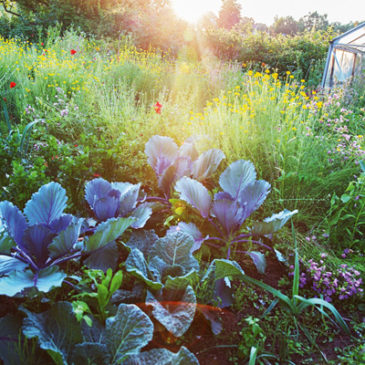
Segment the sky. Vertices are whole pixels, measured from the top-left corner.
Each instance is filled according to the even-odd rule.
[[[320,15],[327,14],[330,22],[348,23],[351,21],[360,21],[365,20],[365,0],[284,0],[238,0],[242,7],[241,15],[253,18],[256,23],[264,23],[270,26],[274,21],[275,15],[282,16],[291,16],[297,20],[301,17],[311,12],[317,11]],[[212,11],[217,15],[221,5],[221,0],[170,0],[178,15],[189,21],[196,21],[205,12]]]

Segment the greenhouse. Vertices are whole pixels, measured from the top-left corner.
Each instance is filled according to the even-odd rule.
[[[332,87],[336,84],[342,84],[352,80],[355,76],[360,75],[365,65],[365,22],[333,39],[330,44],[328,52],[327,59],[322,81],[322,87]]]

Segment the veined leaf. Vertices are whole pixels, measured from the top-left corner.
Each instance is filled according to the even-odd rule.
[[[0,202],[0,227],[3,227],[14,240],[17,244],[21,245],[24,232],[27,227],[26,221],[23,215],[19,209],[10,202],[6,201],[2,201],[4,202]]]
[[[153,324],[147,315],[135,305],[131,304],[120,304],[116,314],[114,317],[109,317],[106,321],[105,339],[107,348],[111,358],[111,364],[120,364],[129,356],[134,355],[139,353],[141,348],[147,345],[153,336]]]
[[[175,190],[180,193],[180,198],[188,203],[199,211],[203,218],[207,218],[209,214],[211,203],[211,197],[207,189],[199,182],[195,180],[188,177],[183,177],[179,180],[178,180],[175,186]]]
[[[55,258],[60,257],[72,251],[74,245],[77,241],[80,234],[82,223],[83,225],[83,219],[79,219],[74,222],[68,226],[65,230],[60,232],[53,240],[48,247],[49,252],[51,257]]]
[[[102,178],[97,178],[88,182],[85,187],[85,198],[86,200],[89,204],[92,209],[94,209],[96,201],[100,200],[99,199],[107,197],[112,188],[111,184],[109,182]]]
[[[289,219],[298,212],[298,210],[290,211],[285,209],[279,213],[273,214],[271,217],[265,218],[263,222],[254,222],[252,229],[252,233],[258,235],[268,235],[273,233],[277,231],[282,228]]]
[[[82,342],[82,335],[80,325],[74,316],[71,303],[66,302],[57,302],[48,311],[41,313],[33,313],[24,308],[22,309],[28,316],[24,319],[23,330],[24,335],[30,338],[37,337],[40,347],[48,352],[57,365],[67,365],[74,346],[77,344]]]
[[[59,184],[54,182],[52,182],[42,186],[37,192],[33,194],[31,199],[26,204],[24,211],[24,213],[28,220],[29,224],[34,225],[38,224],[42,224],[49,225],[53,221],[57,219],[62,215],[64,210],[66,207],[67,198],[65,189]]]
[[[18,270],[19,271],[23,271],[28,265],[14,257],[5,255],[0,255],[0,276],[6,275],[12,271]]]
[[[139,249],[133,248],[130,253],[125,263],[127,272],[131,273],[131,274],[144,282],[147,286],[153,290],[157,290],[161,289],[163,285],[160,281],[161,278],[153,277],[148,267],[147,263],[143,254]]]
[[[184,274],[192,270],[199,271],[199,264],[197,260],[192,256],[191,251],[191,247],[193,246],[194,242],[191,236],[185,233],[179,232],[169,234],[164,237],[157,240],[151,250],[150,256],[153,257],[155,256],[158,257],[169,266],[180,265],[184,270]]]
[[[251,161],[239,160],[232,163],[226,169],[221,175],[219,181],[220,186],[225,192],[229,193],[232,198],[235,199],[239,196],[240,192],[248,185],[253,184],[256,178],[256,174],[254,166]]]
[[[134,365],[138,364],[149,365],[200,365],[197,359],[186,347],[181,347],[179,352],[175,353],[163,348],[154,349],[144,352],[139,353],[141,354],[130,356],[122,365]]]
[[[145,153],[149,159],[147,161],[149,164],[155,171],[157,175],[161,175],[166,168],[172,164],[177,156],[178,151],[178,147],[172,138],[168,137],[155,135],[149,139],[145,146]]]
[[[210,177],[217,169],[220,163],[225,157],[224,153],[218,149],[211,149],[206,151],[200,155],[198,159],[194,163],[192,169],[192,174],[193,178],[197,180],[202,181]]]
[[[196,304],[196,299],[194,291],[190,286],[188,286],[181,300],[174,302],[168,301],[165,307],[149,292],[147,291],[146,304],[153,306],[152,314],[156,320],[157,320],[170,332],[175,336],[178,337],[182,336],[189,328],[195,316]]]
[[[115,240],[122,235],[125,231],[135,220],[135,218],[128,217],[130,218],[113,218],[106,221],[100,224],[95,231],[95,233],[91,236],[86,237],[84,241],[86,250],[86,252],[90,252],[100,248]]]
[[[260,253],[262,252],[254,251],[248,251],[247,253],[251,258],[259,273],[263,274],[265,273],[266,265],[266,260],[264,254]]]

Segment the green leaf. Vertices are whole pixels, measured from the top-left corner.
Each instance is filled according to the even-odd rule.
[[[10,254],[11,250],[11,248],[15,246],[15,242],[14,241],[5,231],[1,232],[1,226],[0,227],[0,254]]]
[[[52,306],[50,310],[40,313],[33,313],[24,308],[21,309],[28,316],[24,319],[23,332],[26,337],[31,338],[37,337],[40,347],[47,351],[57,365],[67,365],[73,349],[75,345],[82,342],[82,336],[80,324],[77,321],[73,313],[71,304],[67,302],[57,302]]]
[[[189,328],[194,318],[196,309],[196,299],[194,291],[190,286],[188,286],[181,300],[175,302],[169,301],[166,303],[160,303],[148,290],[146,298],[146,304],[153,306],[152,314],[156,320],[160,322],[165,328],[175,336],[178,337],[182,336]]]
[[[123,273],[120,269],[120,271],[116,272],[113,277],[110,286],[110,293],[112,294],[117,290],[119,289],[122,283],[123,277]]]
[[[197,271],[193,270],[182,276],[178,276],[174,277],[168,275],[167,279],[165,282],[165,289],[170,290],[180,290],[184,289],[189,285],[195,286],[193,285],[199,282],[199,275]]]
[[[107,271],[109,267],[114,270],[117,266],[118,256],[119,258],[117,243],[113,241],[100,248],[90,254],[84,261],[84,263],[88,268],[93,269]]]
[[[265,218],[263,222],[254,222],[252,228],[252,233],[258,235],[263,235],[265,236],[273,233],[281,229],[290,218],[298,212],[298,210],[290,211],[285,208],[282,212],[275,214],[268,218]]]
[[[99,343],[94,343],[84,342],[84,343],[76,345],[72,354],[72,364],[90,364],[107,365],[111,365],[110,359],[110,355],[105,344]]]
[[[27,362],[21,361],[18,350],[19,343],[19,339],[21,335],[21,328],[22,320],[20,316],[16,316],[12,314],[9,314],[5,316],[0,318],[0,358],[4,363],[4,365],[20,364],[25,365]]]
[[[313,306],[318,310],[321,311],[320,305],[330,310],[334,316],[334,317],[336,321],[345,332],[349,334],[351,333],[349,328],[338,311],[337,310],[332,304],[322,299],[318,298],[313,298],[307,299],[296,294],[295,298],[308,305]]]
[[[215,280],[224,279],[225,277],[234,278],[240,278],[245,275],[243,270],[237,262],[225,259],[214,259],[211,263],[207,271],[202,280],[203,283],[209,276],[211,276],[213,272]]]
[[[185,270],[184,274],[192,270],[199,271],[199,263],[190,252],[194,242],[193,238],[188,234],[180,232],[176,232],[165,235],[166,236],[156,241],[154,246],[152,247],[150,257],[159,257],[165,264],[169,266],[179,265]]]
[[[197,359],[188,349],[183,346],[177,353],[170,352],[169,350],[163,348],[153,349],[149,351],[143,352],[137,355],[130,356],[122,365],[133,365],[137,364],[150,365],[200,365]]]
[[[134,304],[120,304],[116,314],[114,317],[109,317],[106,321],[106,330],[105,332],[106,344],[108,351],[111,355],[111,364],[122,363],[128,356],[138,354],[143,347],[146,346],[153,336],[153,324],[147,315]]]
[[[99,224],[93,235],[86,237],[84,241],[86,250],[86,252],[90,252],[101,248],[105,246],[109,243],[115,240],[122,235],[129,226],[134,222],[134,218],[129,217],[127,218],[113,218],[109,219],[105,222]]]
[[[132,249],[125,263],[126,270],[134,276],[141,280],[152,290],[160,290],[163,286],[159,279],[152,276],[148,268],[147,263],[142,253],[139,249],[135,248],[136,249]]]

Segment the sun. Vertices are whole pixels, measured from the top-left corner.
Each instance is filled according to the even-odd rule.
[[[172,6],[178,17],[179,17],[191,23],[196,23],[204,14],[209,12],[213,12],[217,14],[219,9],[221,5],[221,0],[171,0]]]

